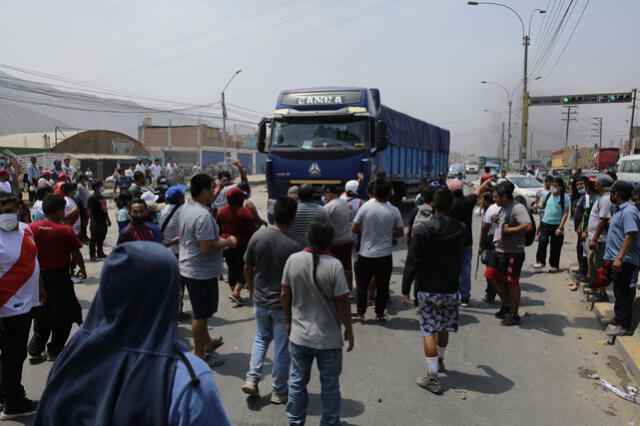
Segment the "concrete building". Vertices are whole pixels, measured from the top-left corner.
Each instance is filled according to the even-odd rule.
[[[153,126],[151,120],[147,118],[139,129],[139,141],[148,150],[150,154],[161,159],[164,165],[171,157],[177,164],[189,167],[197,162],[203,167],[225,162],[223,131],[218,128],[205,125]],[[254,135],[232,135],[227,132],[227,150],[228,160],[237,159],[247,168],[250,173],[263,173],[266,156],[257,152],[255,148],[256,142]]]

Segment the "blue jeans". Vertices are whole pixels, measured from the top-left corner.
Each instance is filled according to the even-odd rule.
[[[459,292],[462,299],[470,299],[471,283],[471,273],[473,252],[472,245],[464,247],[463,255],[462,260],[460,272],[459,287]]]
[[[342,366],[342,348],[321,350],[297,345],[290,341],[289,348],[291,356],[291,371],[288,402],[286,412],[290,424],[297,425],[303,425],[306,419],[308,399],[307,385],[310,379],[311,367],[315,357],[320,375],[321,389],[322,415],[320,425],[335,425],[340,424],[340,414],[341,398],[339,382]]]
[[[250,368],[246,376],[246,381],[256,384],[260,381],[263,366],[267,351],[271,342],[275,338],[274,358],[272,371],[273,381],[272,393],[282,395],[287,394],[287,384],[289,372],[290,360],[288,348],[288,338],[286,332],[286,323],[282,310],[273,310],[254,305],[254,311],[256,319],[256,336],[253,345],[250,361]]]

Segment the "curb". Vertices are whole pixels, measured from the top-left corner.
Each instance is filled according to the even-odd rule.
[[[636,379],[640,380],[640,340],[637,336],[618,336],[615,341],[614,345],[616,349],[629,369]],[[600,303],[595,303],[594,306],[593,313],[598,322],[604,319],[609,319],[614,316],[613,309],[615,304],[608,302],[602,302]],[[640,332],[636,329],[636,333]]]

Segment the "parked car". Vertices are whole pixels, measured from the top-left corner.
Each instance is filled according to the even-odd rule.
[[[476,162],[470,162],[465,165],[466,171],[466,173],[470,174],[474,174],[478,173],[479,168],[479,164]]]
[[[532,209],[532,204],[535,202],[536,194],[543,186],[536,178],[522,175],[507,175],[507,179],[513,183],[515,188],[513,194],[515,201],[525,205],[528,209]]]

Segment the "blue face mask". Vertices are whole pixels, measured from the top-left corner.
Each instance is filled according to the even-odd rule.
[[[581,194],[585,194],[586,192],[586,190],[584,189],[578,189],[578,193]]]

